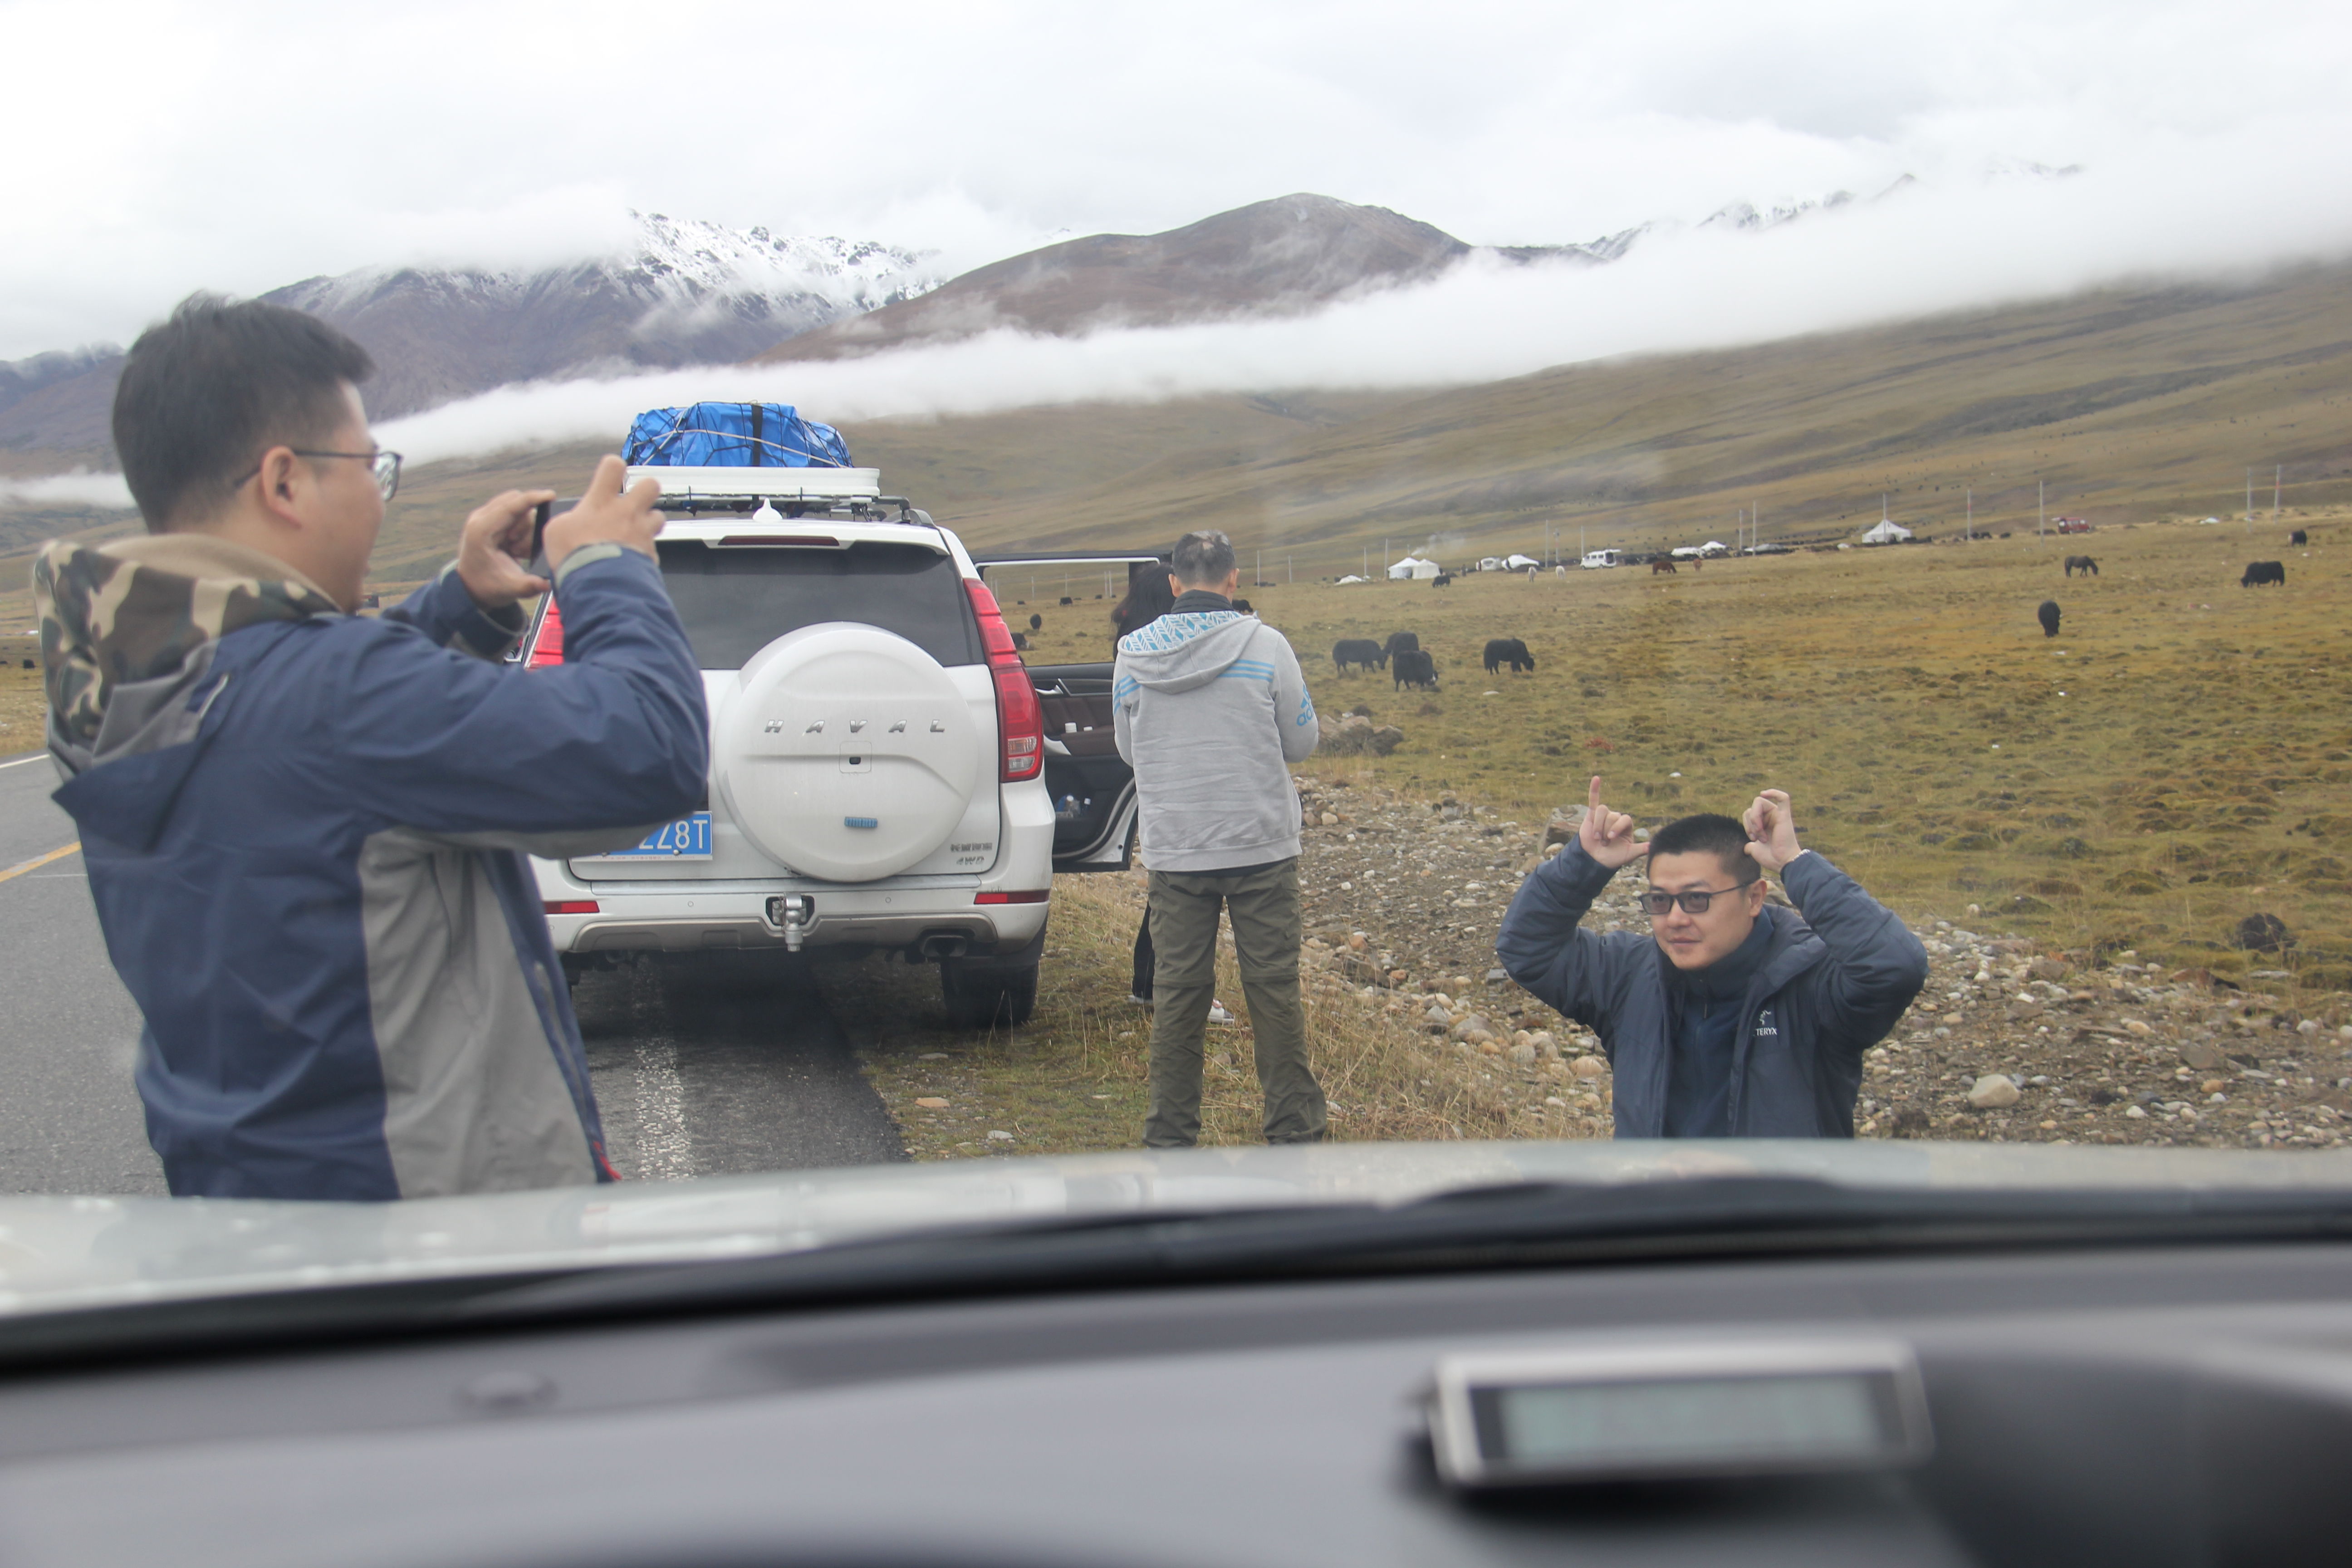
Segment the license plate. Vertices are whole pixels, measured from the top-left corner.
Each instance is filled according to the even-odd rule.
[[[710,857],[711,816],[707,810],[658,828],[635,847],[582,858],[602,861],[639,858],[657,858],[677,860],[708,860]]]

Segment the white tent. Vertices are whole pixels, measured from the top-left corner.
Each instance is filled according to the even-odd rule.
[[[1348,574],[1338,580],[1339,585],[1344,585],[1360,584],[1369,580],[1357,574]]]
[[[1501,571],[1506,567],[1502,558],[1492,556],[1480,559],[1476,570],[1483,572]]]
[[[1437,563],[1419,559],[1408,555],[1387,568],[1387,575],[1391,580],[1430,579],[1441,574]]]
[[[1913,536],[1913,531],[1883,518],[1883,521],[1861,536],[1863,543],[1882,544],[1910,540]]]
[[[1514,553],[1505,561],[1504,565],[1506,569],[1513,571],[1522,571],[1541,566],[1541,563],[1534,558],[1519,553]]]

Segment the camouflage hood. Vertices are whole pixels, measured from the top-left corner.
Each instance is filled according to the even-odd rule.
[[[219,685],[208,678],[218,639],[248,626],[342,613],[327,595],[280,561],[247,547],[198,533],[174,533],[130,539],[94,548],[54,541],[38,556],[33,574],[48,708],[47,744],[65,773],[75,776],[100,763],[191,740]]]

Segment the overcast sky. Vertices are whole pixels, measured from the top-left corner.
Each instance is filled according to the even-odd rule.
[[[1660,216],[1696,220],[1724,203],[1874,192],[1907,172],[1946,193],[1974,185],[1999,159],[2078,164],[2141,204],[2110,237],[2110,265],[2130,266],[2150,219],[2177,194],[2179,225],[2223,233],[2244,261],[2340,246],[2352,232],[2352,8],[2339,4],[1844,3],[1377,4],[1109,5],[902,0],[883,6],[671,4],[146,5],[0,5],[0,43],[14,68],[0,109],[8,243],[0,246],[0,358],[130,335],[193,288],[247,292],[378,262],[546,262],[616,244],[632,208],[937,249],[954,270],[1068,233],[1155,230],[1296,189],[1393,207],[1479,243],[1582,240]]]

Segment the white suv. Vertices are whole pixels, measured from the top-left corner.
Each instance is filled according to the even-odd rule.
[[[882,496],[873,469],[653,468],[629,473],[660,480],[668,523],[656,546],[666,584],[702,668],[711,725],[711,773],[704,808],[618,853],[534,863],[555,945],[572,975],[635,952],[759,948],[892,950],[938,963],[950,1019],[970,1026],[1024,1022],[1034,1005],[1058,836],[1073,838],[1075,797],[1058,813],[1048,793],[1042,700],[991,592],[959,539],[900,499]],[[547,599],[516,657],[534,668],[562,660],[562,619]],[[1114,857],[1088,832],[1091,866],[1124,865],[1125,843]]]

